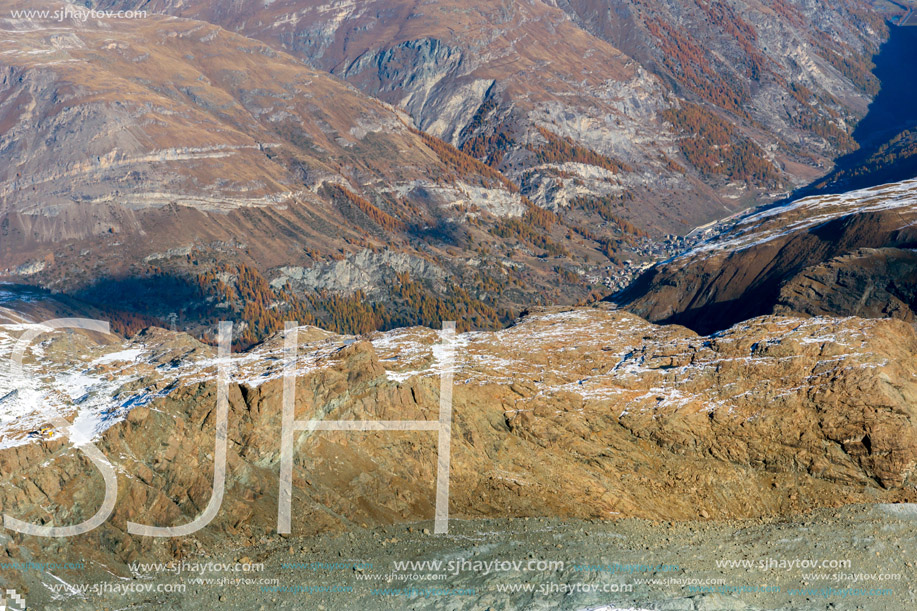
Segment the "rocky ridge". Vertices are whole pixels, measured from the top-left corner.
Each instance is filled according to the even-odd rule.
[[[917,244],[914,222],[917,211],[915,196],[916,181],[910,180],[836,195],[814,196],[740,215],[703,230],[709,234],[704,241],[683,253],[653,266],[624,290],[607,298],[652,321],[681,323],[703,333],[724,329],[738,321],[768,313],[828,314],[838,316],[888,316],[912,321],[915,303],[912,250]]]
[[[915,501],[914,467],[917,462],[915,359],[917,336],[909,324],[895,319],[760,317],[706,338],[679,326],[657,327],[626,312],[586,308],[535,312],[504,331],[459,334],[456,344],[450,511],[453,517],[559,516],[608,520],[630,517],[672,520],[790,515],[806,509],[860,502]],[[275,530],[281,410],[282,341],[279,337],[233,358],[228,437],[227,491],[219,514],[207,529],[172,544],[126,534],[125,521],[165,525],[189,522],[203,509],[211,495],[216,391],[214,350],[185,335],[151,329],[124,343],[73,332],[44,335],[26,355],[26,368],[41,368],[25,388],[5,390],[3,433],[0,510],[44,525],[75,523],[96,512],[103,490],[99,475],[63,438],[39,439],[26,435],[53,408],[63,414],[111,460],[119,475],[118,503],[110,520],[93,532],[72,540],[69,549],[90,563],[119,573],[132,558],[170,558],[232,538],[255,541]],[[303,432],[296,437],[293,534],[302,535],[432,517],[436,438],[428,433]],[[445,366],[434,329],[412,328],[364,337],[343,337],[302,327],[296,371],[296,419],[435,420],[438,416],[439,374]],[[42,554],[47,541],[10,533],[3,551],[14,560]],[[21,321],[3,326],[5,351],[23,329]]]

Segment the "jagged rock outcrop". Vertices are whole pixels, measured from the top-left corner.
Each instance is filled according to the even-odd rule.
[[[917,459],[917,335],[911,325],[899,320],[761,317],[706,338],[679,326],[658,327],[625,312],[592,308],[537,312],[499,333],[461,333],[456,341],[450,509],[454,517],[560,516],[607,519],[636,516],[670,520],[785,515],[809,508],[859,502],[913,500]],[[101,343],[79,333],[48,335],[27,357],[27,364],[48,376],[32,378],[40,412],[53,406],[80,421],[118,471],[119,499],[112,518],[99,529],[70,541],[88,560],[116,567],[133,558],[169,557],[202,541],[252,541],[276,529],[282,390],[280,337],[236,357],[229,397],[227,488],[221,510],[210,526],[174,545],[126,534],[125,521],[169,525],[190,522],[211,498],[216,394],[212,350],[181,334],[151,329],[124,345]],[[294,534],[432,517],[437,437],[427,432],[301,432],[295,437]],[[440,373],[446,365],[434,330],[410,328],[359,339],[303,328],[296,367],[296,419],[437,420]],[[0,510],[24,520],[59,525],[83,520],[96,511],[104,489],[99,474],[63,440],[29,441],[15,422],[5,422],[0,462]],[[48,541],[11,534],[3,550],[16,559],[37,553]],[[7,325],[3,337],[14,338],[24,327]],[[81,383],[55,372],[79,372]]]

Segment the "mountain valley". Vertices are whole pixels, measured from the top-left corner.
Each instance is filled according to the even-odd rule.
[[[889,610],[917,606],[914,522],[917,511],[917,208],[912,69],[917,4],[911,0],[248,0],[0,0],[0,611],[130,609],[411,609],[617,611]]]

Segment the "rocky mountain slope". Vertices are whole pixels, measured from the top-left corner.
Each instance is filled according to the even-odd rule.
[[[679,237],[658,235],[730,213],[815,177],[849,142],[850,129],[876,91],[867,59],[885,36],[881,1],[581,0],[379,2],[103,0],[91,6],[150,10],[143,19],[26,18],[11,11],[59,4],[0,0],[0,515],[0,582],[43,608],[514,608],[614,609],[907,608],[917,595],[904,583],[877,603],[771,591],[751,599],[657,582],[606,597],[582,590],[563,597],[504,589],[509,584],[605,583],[603,571],[563,569],[528,578],[461,570],[435,584],[466,589],[460,596],[379,594],[368,578],[397,579],[392,559],[551,557],[568,562],[679,562],[678,577],[719,577],[718,585],[810,586],[810,578],[785,572],[765,578],[712,563],[725,558],[822,555],[842,548],[862,572],[878,566],[912,579],[913,517],[917,499],[917,179],[754,209]],[[439,422],[443,373],[451,380],[449,536],[433,537],[438,437],[426,431],[299,430],[293,435],[292,536],[277,535],[286,372],[294,373],[294,420]],[[9,518],[52,527],[80,523],[108,502],[102,474],[83,452],[91,441],[111,463],[117,488],[110,517],[90,532],[61,540],[19,534]],[[260,580],[211,583],[147,564],[206,559],[270,567]],[[183,525],[203,514],[212,498],[221,439],[226,441],[226,486],[213,521],[189,536],[162,538],[131,535],[129,524]],[[228,373],[228,426],[215,409],[223,363],[212,345],[217,321],[236,321]],[[679,251],[607,301],[588,307],[537,307],[545,303],[579,302],[659,258]],[[47,319],[74,316],[110,319],[115,334],[49,328]],[[314,587],[300,562],[357,562],[379,563],[317,576],[324,590],[268,589]],[[81,591],[88,585],[151,585],[189,585],[181,595]],[[299,322],[296,362],[285,363],[283,323]],[[19,339],[42,332],[23,353],[25,376],[11,366]],[[24,568],[53,559],[81,567]],[[457,336],[436,331],[448,319],[459,323]]]
[[[917,337],[912,326],[899,320],[760,317],[705,338],[679,326],[658,327],[625,312],[590,308],[536,312],[505,331],[462,333],[456,339],[450,511],[455,518],[550,516],[609,519],[633,516],[669,520],[771,516],[845,503],[914,500],[917,429],[915,412]],[[234,358],[229,391],[228,474],[225,500],[212,524],[194,536],[165,541],[127,535],[125,521],[170,525],[190,521],[211,497],[216,394],[213,350],[186,335],[151,329],[126,342],[73,332],[43,335],[26,354],[27,387],[3,377],[0,509],[23,520],[58,525],[78,522],[97,511],[103,491],[99,475],[60,434],[45,440],[27,436],[53,408],[74,423],[74,431],[95,441],[118,472],[118,501],[111,519],[97,530],[70,540],[66,553],[83,557],[88,565],[124,575],[126,561],[173,558],[233,540],[256,542],[276,529],[283,344],[279,337]],[[293,531],[298,535],[432,517],[436,442],[429,433],[302,432],[296,436]],[[438,418],[439,375],[445,366],[438,333],[428,328],[411,328],[363,337],[343,337],[302,327],[296,368],[296,419],[427,420]],[[13,560],[40,557],[48,540],[6,533],[1,550]],[[25,327],[20,317],[2,325],[5,353]]]
[[[3,213],[49,220],[20,221],[6,230],[26,234],[21,240],[78,239],[104,232],[136,229],[136,217],[146,210],[176,206],[224,215],[239,208],[321,203],[316,194],[324,184],[386,184],[386,188],[403,188],[419,177],[443,171],[443,165],[395,112],[285,55],[207,24],[155,18],[97,23],[73,20],[45,28],[40,20],[6,18],[3,149],[12,162],[4,167]],[[99,213],[106,205],[126,209],[120,224]],[[6,257],[24,244],[7,241]],[[383,151],[398,151],[400,163]]]
[[[240,322],[238,344],[247,346],[279,330],[284,315],[349,333],[457,318],[469,327],[496,328],[530,305],[579,302],[623,286],[644,264],[691,244],[660,232],[679,231],[775,196],[780,189],[807,182],[846,146],[847,133],[876,90],[867,59],[886,36],[880,13],[865,2],[843,2],[818,11],[791,3],[628,3],[609,13],[602,4],[527,2],[327,4],[287,0],[268,3],[101,2],[96,8],[143,8],[145,19],[26,18],[11,11],[58,5],[5,0],[2,51],[7,71],[0,85],[0,154],[9,161],[0,172],[0,273],[14,282],[31,282],[120,313],[127,334],[152,321],[176,321],[200,337],[212,337],[216,319],[230,317]]]
[[[512,319],[510,311],[547,301],[579,302],[600,284],[610,257],[645,259],[648,241],[624,224],[571,228],[525,199],[506,177],[443,142],[414,128],[409,116],[274,48],[203,22],[151,14],[142,19],[99,19],[23,17],[13,10],[55,9],[56,3],[1,2],[3,75],[0,81],[0,178],[0,273],[17,282],[28,282],[165,323],[172,315],[193,332],[204,335],[221,315],[244,321],[248,345],[276,330],[283,310],[304,321],[307,313],[329,327],[352,331],[437,320],[452,312],[468,312],[468,325],[493,328]]]
[[[849,134],[879,88],[869,61],[887,35],[882,10],[866,0],[818,3],[791,0],[727,1],[565,0],[560,2],[412,1],[329,2],[314,0],[245,1],[230,3],[115,0],[99,0],[94,4],[107,8],[137,7],[212,22],[283,49],[410,113],[419,127],[457,146],[514,179],[534,202],[576,217],[597,200],[611,203],[620,215],[642,227],[678,233],[746,206],[771,200],[775,193],[811,182],[829,168],[832,159],[855,146]]]
[[[789,204],[751,212],[706,229],[712,235],[697,246],[644,272],[629,288],[607,298],[652,321],[681,323],[704,333],[724,329],[741,320],[768,313],[795,313],[818,315],[891,317],[912,321],[917,310],[914,249],[917,244],[917,182],[913,180],[835,195],[812,196]]]
[[[858,150],[839,159],[831,172],[800,192],[801,195],[847,191],[915,177],[917,173],[917,113],[907,101],[917,96],[917,84],[910,78],[899,78],[902,68],[917,52],[917,30],[911,26],[891,27],[891,35],[875,59],[876,67],[874,72],[884,85],[871,104],[867,116],[857,124],[853,136],[861,146]]]

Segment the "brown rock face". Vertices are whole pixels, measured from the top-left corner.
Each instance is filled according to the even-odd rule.
[[[889,317],[914,322],[917,309],[917,255],[914,251],[894,248],[860,249],[849,254],[834,258],[822,264],[808,268],[785,283],[781,288],[775,311],[780,314],[803,313],[810,315],[827,315],[838,313],[874,318]]]
[[[534,313],[506,331],[458,335],[455,371],[450,513],[455,517],[544,515],[609,519],[632,516],[668,519],[746,517],[783,514],[852,502],[915,500],[913,468],[917,461],[917,335],[911,326],[899,320],[762,317],[705,338],[678,326],[657,327],[629,313],[596,309]],[[125,420],[104,430],[96,444],[118,469],[119,491],[115,512],[103,527],[73,540],[92,559],[120,562],[151,554],[172,555],[185,547],[228,536],[247,542],[276,530],[282,388],[279,338],[237,357],[230,398],[226,497],[213,523],[178,546],[126,534],[126,521],[166,526],[188,523],[207,506],[212,488],[216,390],[210,349],[175,334],[160,332],[134,338],[126,365],[124,347],[80,345],[84,371],[112,382],[103,391],[122,405],[157,388],[161,397],[127,412]],[[437,436],[428,432],[302,432],[295,439],[293,534],[433,517]],[[438,417],[439,373],[445,365],[435,347],[438,334],[423,327],[378,334],[364,341],[303,331],[297,366],[296,419],[387,420],[434,420]],[[79,522],[96,512],[104,490],[99,473],[64,440],[8,447],[0,452],[0,505],[5,513],[37,523],[61,525]],[[33,365],[54,370],[52,341]],[[16,535],[14,542],[35,548],[50,541]],[[40,388],[52,397],[54,378]],[[17,435],[5,430],[7,447]]]

